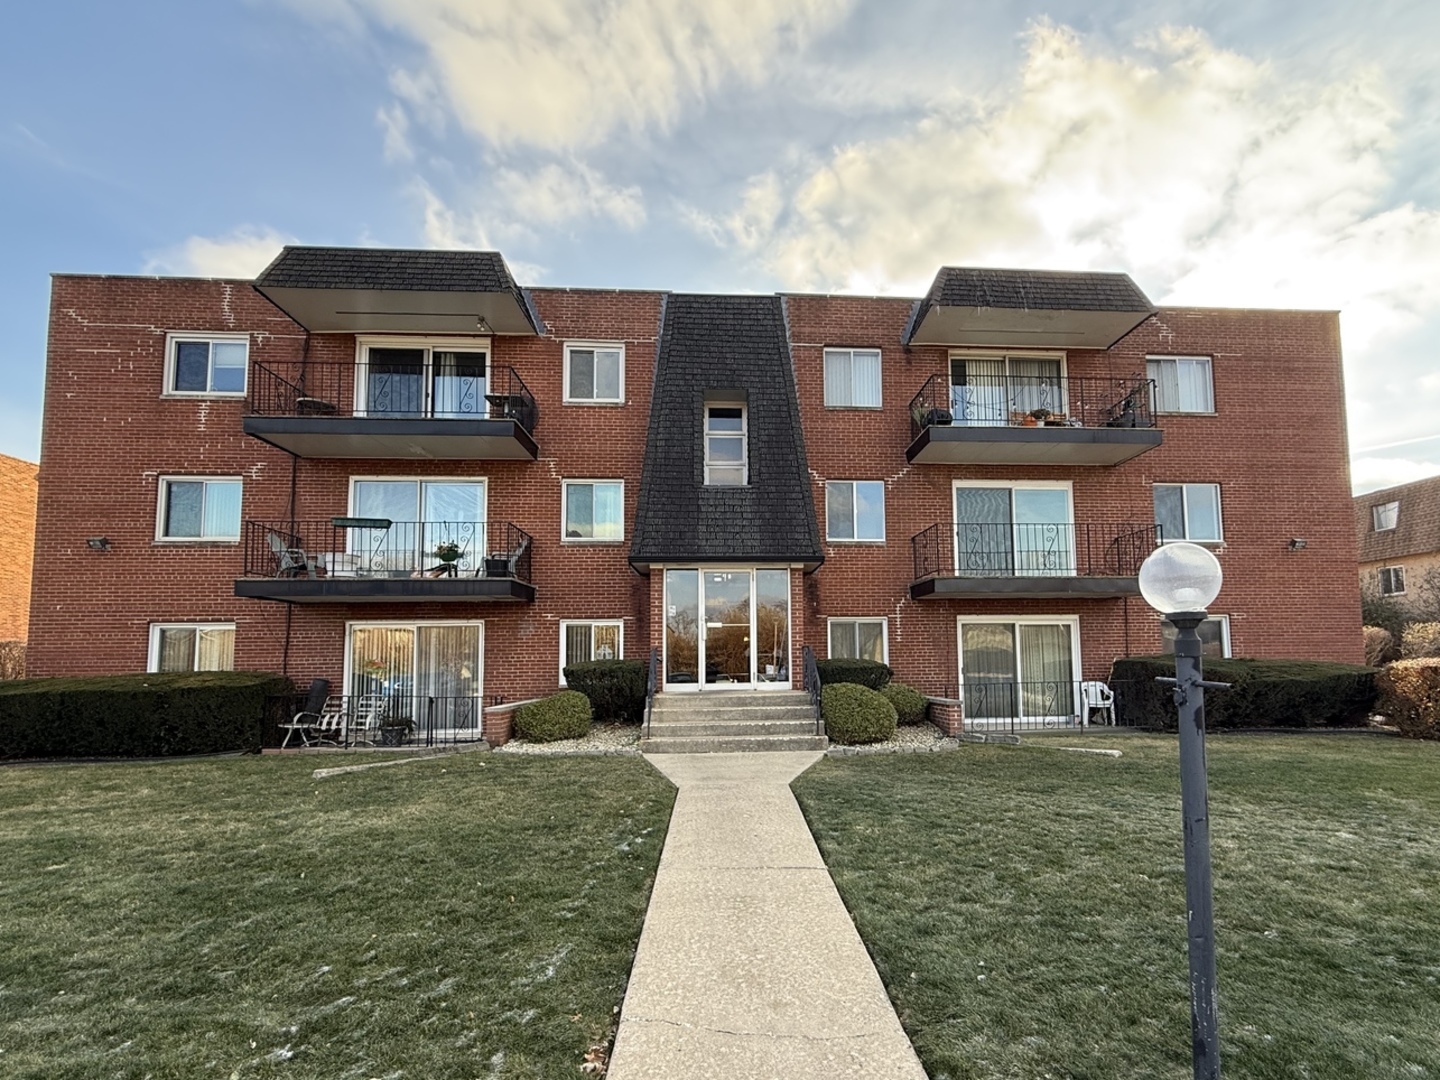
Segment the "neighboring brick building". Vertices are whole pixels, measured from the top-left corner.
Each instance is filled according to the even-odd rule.
[[[38,468],[37,464],[0,454],[0,642],[26,642],[28,631],[31,579],[34,549]]]
[[[328,679],[347,694],[400,693],[422,701],[515,701],[555,689],[565,660],[660,651],[664,689],[799,687],[801,653],[886,657],[901,679],[937,696],[965,695],[972,718],[1074,716],[1080,679],[1104,678],[1115,657],[1161,649],[1161,623],[1137,595],[1136,568],[1158,539],[1187,537],[1214,546],[1227,576],[1209,631],[1215,649],[1237,655],[1361,659],[1353,528],[1339,508],[1348,494],[1338,323],[1334,313],[1154,308],[1125,275],[943,270],[924,300],[829,296],[707,297],[651,292],[517,288],[498,254],[289,248],[256,282],[59,275],[53,281],[38,541],[48,553],[33,590],[31,673],[44,675],[232,665]]]
[[[1392,597],[1404,610],[1413,611],[1422,604],[1440,604],[1440,477],[1434,477],[1354,497],[1354,524],[1359,550],[1359,575],[1361,589],[1378,596]]]

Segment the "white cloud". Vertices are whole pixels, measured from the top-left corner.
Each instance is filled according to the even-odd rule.
[[[376,115],[376,121],[383,134],[383,157],[388,162],[407,162],[414,159],[415,153],[409,138],[409,120],[405,110],[398,102],[378,108]]]
[[[1358,494],[1411,482],[1440,474],[1440,464],[1435,461],[1367,456],[1360,456],[1353,461],[1351,466],[1353,491]]]
[[[529,145],[554,150],[595,146],[616,130],[668,129],[683,112],[734,83],[756,84],[817,34],[839,22],[854,0],[747,0],[743,3],[717,3],[711,0],[533,0],[522,4],[463,0],[348,0],[342,7],[334,0],[291,0],[317,17],[335,17],[349,26],[368,16],[417,41],[427,54],[424,67],[396,73],[394,89],[409,104],[428,97],[426,83],[437,89],[463,127],[498,146]]]
[[[550,163],[531,173],[510,169],[499,169],[494,182],[496,193],[512,215],[525,222],[555,226],[586,218],[607,218],[628,229],[638,228],[647,218],[640,187],[632,186],[621,188],[608,184],[600,174],[582,163],[573,161],[565,165]]]
[[[144,267],[144,273],[219,278],[253,278],[269,264],[284,245],[298,242],[293,238],[267,227],[242,226],[222,237],[192,236],[173,246],[148,255]]]
[[[457,211],[422,181],[416,181],[415,190],[422,204],[424,241],[427,247],[447,249],[495,250],[504,248],[483,214],[477,211]],[[545,267],[506,256],[506,261],[516,279],[525,284],[538,284],[545,277]]]

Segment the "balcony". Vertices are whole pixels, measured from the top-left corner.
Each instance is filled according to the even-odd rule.
[[[468,521],[393,522],[387,519],[336,517],[324,522],[245,521],[242,537],[243,577],[235,582],[235,596],[298,603],[334,603],[534,601],[535,591],[531,575],[532,537],[511,523]]]
[[[1159,542],[1159,528],[1153,524],[1091,522],[1087,523],[985,523],[935,524],[911,538],[915,577],[910,587],[911,599],[1012,598],[1064,599],[1105,598],[1138,595],[1138,567]]]
[[[923,464],[1117,465],[1162,444],[1162,434],[1151,413],[1151,381],[1141,378],[1124,379],[1010,376],[970,377],[964,385],[952,385],[950,376],[938,373],[926,382],[909,406],[913,439],[906,453],[909,462]]]
[[[533,436],[539,409],[533,395],[512,367],[456,366],[449,369],[378,363],[324,363],[297,361],[252,364],[244,432],[299,457],[446,460],[536,460],[539,448]]]

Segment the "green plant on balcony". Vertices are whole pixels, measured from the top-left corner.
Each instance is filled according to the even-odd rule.
[[[438,544],[434,550],[434,556],[445,564],[457,561],[461,556],[461,549],[459,545],[451,540]]]

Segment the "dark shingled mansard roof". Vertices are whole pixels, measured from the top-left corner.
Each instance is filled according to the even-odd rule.
[[[512,292],[519,298],[519,291],[499,252],[402,249],[313,247],[287,246],[254,281],[261,288],[354,289],[456,292]]]
[[[630,558],[637,567],[660,562],[802,562],[812,569],[823,561],[802,435],[782,302],[779,297],[670,294],[666,299],[640,494]],[[748,487],[706,487],[704,481],[703,423],[706,394],[719,401],[724,390],[742,390],[747,404],[749,481]]]

